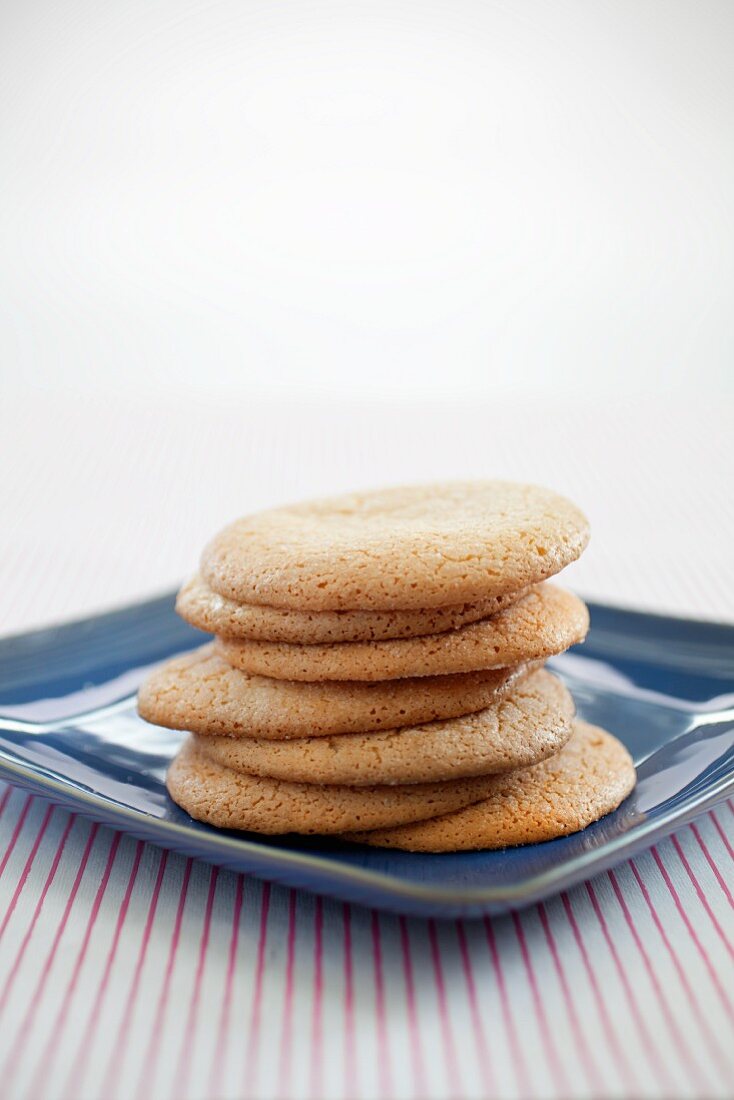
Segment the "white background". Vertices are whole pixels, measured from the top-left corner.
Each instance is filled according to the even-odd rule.
[[[0,15],[0,447],[0,629],[18,629],[170,587],[194,566],[201,545],[219,525],[253,506],[359,485],[456,476],[504,476],[546,482],[575,497],[591,517],[595,539],[571,581],[591,596],[717,618],[734,617],[731,423],[734,412],[734,5],[723,0],[390,1],[126,0],[7,0]]]
[[[231,392],[494,396],[503,391],[607,392],[734,388],[734,137],[734,6],[726,0],[367,0],[34,0],[5,0],[1,24],[0,360],[9,376],[32,376],[34,384]]]

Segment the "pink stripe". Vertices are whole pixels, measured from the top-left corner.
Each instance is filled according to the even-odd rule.
[[[235,897],[233,906],[232,925],[224,992],[216,1045],[210,1076],[210,1092],[212,1096],[218,1096],[223,1093],[222,1082],[230,1019],[235,969],[239,938],[241,913],[243,901],[243,888],[244,878],[239,874],[236,879]]]
[[[690,828],[694,835],[707,861],[728,901],[730,906],[734,909],[734,899],[716,864],[713,859],[707,846],[695,824],[691,824]]]
[[[48,1073],[69,1017],[69,1010],[89,946],[90,941],[111,874],[121,837],[119,832],[113,835],[105,867],[91,907],[80,949],[77,954],[71,976],[64,993],[49,1039],[38,1063],[30,1088],[30,1096],[42,1096],[45,1092],[44,1081]]]
[[[493,926],[490,918],[485,916],[484,922],[486,936],[494,971],[496,976],[502,1014],[512,1058],[511,1059],[518,1086],[518,1091],[523,1098],[531,1096],[533,1092],[523,1047],[520,1043],[517,1030],[511,1009],[504,973],[500,958]]]
[[[734,849],[730,843],[717,817],[712,811],[709,816],[715,827],[719,836],[726,848],[731,858],[734,859]]]
[[[677,836],[671,836],[672,845],[676,850],[681,863],[686,870],[700,901],[724,946],[731,958],[734,958],[734,949],[728,939],[721,925],[717,920],[708,899],[701,888],[701,884],[693,872],[689,863],[684,854]],[[653,854],[659,859],[657,855],[657,849],[653,849]]]
[[[682,903],[677,891],[666,869],[656,848],[652,848],[652,853],[656,863],[661,872],[663,878],[689,934],[697,949],[730,1019],[733,1019],[732,1003],[721,984],[716,970]],[[707,909],[707,904],[704,900],[704,904]],[[703,899],[699,892],[699,898]]]
[[[218,876],[218,868],[212,866],[203,922],[193,989],[185,1026],[182,1046],[172,1089],[173,1100],[178,1100],[185,1095],[190,1071],[191,1058],[195,1044],[197,1020],[201,996],[201,990],[210,935],[212,914]]]
[[[428,934],[438,1003],[440,1024],[444,1048],[448,1080],[452,1095],[457,1096],[461,1094],[462,1087],[449,1015],[441,957],[437,934],[435,920],[428,920]]]
[[[561,960],[544,903],[538,905],[538,914],[559,982],[571,1026],[574,1042],[593,1093],[599,1095],[603,1090],[603,1082],[597,1065],[591,1054],[590,1045],[583,1034],[568,983],[564,966]]]
[[[380,922],[378,913],[373,910],[371,914],[371,928],[375,990],[376,1033],[379,1056],[378,1073],[381,1095],[387,1097],[392,1095],[393,1090],[389,1043],[387,1034],[385,998]]]
[[[667,1067],[666,1063],[661,1060],[660,1053],[653,1041],[635,997],[625,968],[622,963],[594,889],[591,883],[586,882],[586,889],[624,990],[627,1002],[634,1019],[636,1029],[642,1040],[641,1045],[659,1082],[664,1082],[664,1092],[669,1095],[676,1091],[677,1086]]]
[[[356,1056],[356,1043],[354,1013],[353,961],[351,931],[351,908],[346,902],[343,907],[344,963],[344,1039],[345,1078],[343,1092],[344,1097],[357,1097],[359,1093],[357,1081]]]
[[[701,1007],[678,956],[665,930],[651,896],[634,861],[630,861],[630,866],[639,888],[650,912],[653,920],[674,966],[690,1004],[695,1007],[695,1015],[702,1023],[703,1019]],[[714,1037],[703,1025],[701,1029],[710,1052],[725,1077],[730,1072],[727,1060],[723,1055]],[[707,1093],[711,1088],[710,1084],[706,1086]]]
[[[295,890],[289,890],[288,913],[288,924],[286,940],[286,956],[285,979],[282,1015],[282,1023],[278,1080],[278,1096],[288,1096],[290,1092],[292,1045],[295,946],[296,936],[296,912],[297,896]]]
[[[4,792],[0,801],[0,818],[4,814],[6,807],[14,788],[10,786],[6,786]]]
[[[14,911],[19,897],[24,887],[53,812],[55,807],[49,806],[46,811],[32,848],[20,876],[14,892],[0,927],[0,938],[1,938]]]
[[[640,1090],[625,1052],[612,1025],[607,1006],[601,994],[595,971],[592,966],[573,911],[568,894],[564,892],[561,899],[590,983],[599,1014],[612,1054],[614,1063],[619,1067],[624,1081],[627,1094],[634,1095]]]
[[[44,962],[40,977],[27,1011],[17,1034],[15,1042],[5,1066],[0,1074],[4,1088],[9,1089],[10,1083],[18,1067],[20,1058],[31,1032],[33,1022],[46,986],[61,938],[85,871],[91,850],[100,826],[94,824],[91,828],[81,861],[53,940],[51,948]]]
[[[252,1096],[257,1074],[257,1059],[259,1055],[259,1045],[263,983],[270,897],[270,883],[265,883],[262,888],[261,912],[254,987],[250,1026],[246,1054],[244,1096],[248,1097]]]
[[[313,966],[314,970],[311,1045],[312,1052],[310,1090],[313,1100],[321,1100],[323,1093],[323,906],[321,898],[316,897],[314,907],[314,953]]]
[[[118,1088],[120,1077],[119,1070],[126,1048],[133,1011],[136,1001],[143,968],[147,953],[153,924],[168,858],[168,851],[164,850],[161,855],[158,871],[152,893],[132,981],[126,1002],[122,1020],[115,1040],[112,1044],[112,1056],[108,1065],[100,1091],[100,1095],[112,1100]]]
[[[457,921],[456,927],[461,961],[468,995],[470,1012],[484,1094],[488,1096],[495,1094],[496,1086],[485,1033],[482,1025],[472,961],[467,942],[465,929],[463,921]]]
[[[19,836],[25,822],[33,800],[32,796],[27,796],[26,800],[16,823],[4,855],[0,863],[0,877],[2,877],[8,862],[17,842]]]
[[[35,908],[32,918],[22,942],[18,950],[13,964],[0,997],[0,1016],[1,1016],[11,992],[12,988],[37,922],[49,889],[53,881],[71,829],[76,820],[74,816],[69,816],[59,843],[51,866]]]
[[[562,1066],[559,1061],[555,1045],[552,1039],[542,999],[540,995],[534,968],[521,922],[517,912],[513,911],[511,916],[530,986],[536,1016],[547,1060],[557,1089],[561,1096],[569,1096],[570,1089]]]
[[[136,1092],[137,1100],[144,1100],[151,1095],[160,1042],[180,938],[182,924],[193,861],[188,857],[185,865],[177,909],[171,936],[167,961],[162,985],[157,1003],[155,1015],[144,1058]]]
[[[415,987],[408,929],[406,920],[402,915],[399,919],[399,925],[404,978],[406,994],[407,1019],[415,1095],[422,1098],[426,1093],[426,1082],[420,1040],[415,997]]]
[[[697,1080],[697,1088],[701,1085],[699,1067],[693,1058],[689,1047],[671,1011],[667,1000],[662,989],[648,953],[636,927],[614,872],[610,871],[608,875],[619,904],[621,908],[627,925],[639,952],[668,1028],[673,1038],[675,1046],[681,1053],[689,1071],[692,1070]]]
[[[79,1045],[74,1062],[67,1078],[64,1094],[71,1100],[78,1096],[84,1066],[95,1036],[112,968],[136,879],[144,846],[143,841],[137,841],[135,854],[126,889],[116,923],[112,941],[108,952],[100,984],[97,990],[85,1032]]]

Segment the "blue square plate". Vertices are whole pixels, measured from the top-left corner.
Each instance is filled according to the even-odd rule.
[[[0,641],[0,776],[88,817],[168,848],[274,881],[377,907],[426,916],[476,916],[522,906],[573,884],[639,851],[734,791],[734,627],[673,619],[591,604],[592,628],[585,647],[552,662],[574,693],[580,715],[615,732],[630,748],[640,773],[637,789],[616,812],[577,835],[542,844],[501,852],[419,855],[354,847],[321,839],[271,838],[215,830],[192,820],[168,798],[164,784],[165,769],[182,736],[147,725],[136,717],[134,692],[150,666],[175,653],[202,643],[202,636],[177,619],[171,595],[101,616]]]

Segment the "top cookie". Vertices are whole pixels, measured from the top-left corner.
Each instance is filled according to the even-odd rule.
[[[422,609],[477,601],[514,592],[554,575],[580,555],[589,539],[588,523],[582,512],[562,496],[540,487],[500,481],[476,481],[407,487],[352,494],[266,511],[240,519],[218,534],[203,552],[201,571],[209,586],[224,597],[243,603],[316,611]]]

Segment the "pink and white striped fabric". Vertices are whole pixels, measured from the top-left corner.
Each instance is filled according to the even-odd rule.
[[[0,938],[0,1078],[3,1097],[128,1100],[238,1097],[272,1098],[554,1097],[730,1097],[734,1077],[734,804],[725,804],[638,859],[537,907],[496,920],[432,922],[379,914],[249,879],[161,851],[6,789],[0,821],[0,887],[4,901]]]
[[[430,922],[372,912],[230,874],[115,834],[9,788],[0,787],[0,1094],[8,1100],[240,1100],[566,1097],[730,1097],[734,1088],[734,804],[724,804],[637,860],[520,914],[478,922]],[[662,405],[596,409],[526,405],[502,410],[453,407],[371,408],[224,406],[179,400],[128,402],[37,397],[25,410],[9,401],[0,406],[0,431],[14,462],[0,464],[2,632],[89,612],[171,586],[194,564],[201,544],[216,527],[247,507],[344,487],[444,476],[502,475],[545,482],[567,492],[590,512],[595,536],[584,561],[568,574],[573,586],[598,598],[721,619],[734,619],[734,591],[727,579],[734,536],[728,432],[733,409]]]

